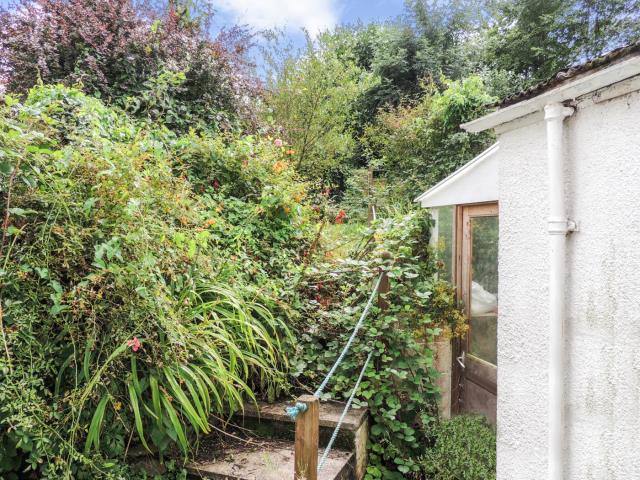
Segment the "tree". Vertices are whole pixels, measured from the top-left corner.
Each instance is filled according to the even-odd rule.
[[[311,38],[307,38],[306,48],[302,55],[288,58],[271,79],[267,103],[273,113],[273,120],[284,129],[285,138],[289,142],[291,159],[299,171],[307,177],[328,182],[332,170],[351,155],[355,146],[355,140],[347,127],[353,102],[375,83],[374,77],[356,65],[352,55],[339,55],[334,43],[334,38],[329,32],[320,36],[315,44]]]
[[[449,0],[445,1],[431,0],[406,0],[409,21],[421,40],[422,48],[418,58],[424,70],[436,76],[443,75],[447,78],[457,80],[472,74],[477,63],[476,56],[475,41],[481,31],[483,20],[486,16],[486,0]]]
[[[448,87],[441,93],[434,86],[428,87],[420,102],[415,105],[402,106],[386,112],[381,112],[376,123],[368,127],[363,138],[370,163],[374,165],[384,178],[387,185],[386,196],[398,202],[410,202],[418,194],[447,176],[490,145],[492,138],[489,133],[473,134],[462,131],[458,125],[476,118],[486,112],[487,106],[494,99],[487,94],[480,76],[471,76],[463,80],[457,81],[442,80]]]
[[[171,128],[185,129],[199,122],[204,126],[229,126],[235,116],[246,114],[245,94],[253,87],[246,55],[252,36],[246,31],[235,27],[212,39],[208,34],[208,13],[193,10],[188,2],[171,1],[165,8],[153,12],[144,11],[131,0],[20,0],[19,5],[11,10],[0,10],[0,78],[4,79],[8,92],[25,93],[38,82],[82,85],[83,91],[125,107],[134,113],[166,121]]]
[[[640,0],[499,0],[493,12],[493,18],[486,32],[486,42],[483,61],[493,70],[512,72],[530,84],[545,80],[559,70],[594,57],[614,48],[636,41],[640,38]]]

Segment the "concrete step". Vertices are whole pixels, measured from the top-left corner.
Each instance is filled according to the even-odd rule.
[[[233,422],[250,430],[260,438],[269,439],[279,439],[291,441],[295,438],[295,422],[286,413],[286,407],[293,405],[295,401],[283,401],[270,404],[262,402],[257,405],[249,404],[245,405],[244,415],[235,417]],[[347,414],[339,432],[334,448],[355,452],[355,478],[358,480],[364,477],[367,463],[368,419],[368,410],[351,408]],[[340,402],[322,402],[320,406],[320,446],[326,446],[334,430],[343,411],[345,404]]]
[[[201,454],[199,459],[187,465],[187,471],[193,477],[220,480],[287,480],[293,478],[294,470],[294,445],[293,441],[273,440],[258,440],[247,444],[241,443],[226,446],[222,452],[218,452],[218,457],[212,460],[206,453]],[[322,480],[355,480],[355,453],[333,449],[317,479]]]

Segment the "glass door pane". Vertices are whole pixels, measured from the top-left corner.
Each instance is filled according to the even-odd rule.
[[[497,324],[498,302],[498,216],[479,216],[470,218],[471,240],[471,275],[470,298],[470,320],[469,353],[492,364],[497,365]]]

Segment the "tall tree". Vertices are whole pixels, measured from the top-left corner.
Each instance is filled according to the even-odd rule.
[[[640,37],[640,0],[498,0],[494,5],[493,18],[486,33],[486,44],[484,60],[490,68],[512,72],[521,77],[529,84],[546,79],[559,70],[573,64],[601,54],[616,47],[637,41]]]

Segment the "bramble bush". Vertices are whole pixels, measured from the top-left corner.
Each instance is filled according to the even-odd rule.
[[[312,237],[311,210],[305,203],[305,188],[288,164],[284,150],[268,138],[232,135],[213,137],[193,132],[180,136],[162,126],[154,128],[132,121],[126,114],[76,90],[58,85],[33,88],[23,103],[8,95],[0,109],[0,187],[4,193],[0,211],[3,226],[0,244],[0,475],[4,478],[135,478],[124,461],[133,444],[157,453],[161,456],[187,458],[200,435],[210,432],[210,419],[237,411],[258,396],[274,397],[285,388],[292,310],[292,287],[301,273]],[[182,475],[179,461],[174,469],[177,476]]]
[[[368,407],[371,413],[371,423],[367,479],[389,479],[420,478],[421,466],[419,460],[429,439],[430,426],[436,421],[439,392],[435,382],[438,375],[430,343],[438,335],[462,335],[466,330],[464,319],[457,307],[453,291],[447,283],[436,279],[436,261],[432,251],[427,247],[431,220],[427,211],[423,210],[378,221],[372,228],[367,230],[348,258],[335,262],[317,265],[309,271],[304,283],[309,300],[304,309],[305,322],[300,327],[298,354],[292,362],[292,370],[302,384],[314,389],[324,377],[344,345],[372,289],[372,283],[382,268],[390,277],[390,291],[384,297],[389,306],[385,312],[374,306],[367,319],[357,341],[337,371],[324,396],[328,398],[346,399],[368,354],[373,351],[373,360],[366,372],[357,397],[357,404]],[[390,253],[390,258],[384,258],[383,252]]]

